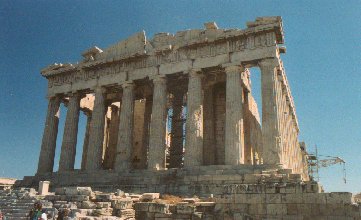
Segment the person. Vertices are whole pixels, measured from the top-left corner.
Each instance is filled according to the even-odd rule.
[[[42,204],[39,202],[35,202],[34,205],[34,207],[29,213],[30,220],[47,220],[47,217],[46,213],[43,213],[42,208]]]
[[[64,209],[60,211],[58,216],[57,220],[75,220],[75,218],[71,217],[70,214],[71,213],[69,209]]]

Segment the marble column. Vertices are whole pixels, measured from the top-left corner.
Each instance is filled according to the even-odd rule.
[[[156,170],[165,169],[165,157],[166,157],[165,153],[166,147],[165,143],[166,133],[166,127],[167,105],[167,91],[166,78],[163,76],[158,76],[153,79],[154,89],[153,96],[153,100],[152,113],[150,127],[149,147],[148,160],[148,169],[152,170]]]
[[[78,129],[79,116],[80,102],[81,97],[79,93],[70,94],[65,124],[64,128],[63,139],[62,143],[60,159],[59,164],[59,171],[68,171],[74,169],[76,150],[77,139]]]
[[[262,149],[263,157],[263,163],[266,164],[279,165],[281,161],[282,150],[279,142],[280,136],[277,113],[279,107],[277,104],[276,83],[277,85],[277,71],[276,67],[280,64],[277,59],[265,59],[258,63],[261,70],[262,101],[262,141],[263,145]]]
[[[86,126],[84,139],[83,146],[82,158],[81,165],[81,170],[86,170],[87,156],[89,141],[90,123],[91,122],[92,114],[90,110],[88,111],[84,111],[85,116],[86,114],[87,120]]]
[[[122,84],[123,92],[121,109],[119,123],[118,139],[117,144],[117,151],[115,163],[115,170],[120,171],[126,171],[131,168],[132,144],[134,117],[134,84],[131,82],[127,82]]]
[[[105,89],[98,86],[95,90],[95,94],[94,107],[92,115],[92,119],[90,125],[89,142],[87,154],[87,158],[86,169],[87,171],[98,170],[102,169],[102,157],[104,133],[105,120],[104,119],[106,111],[105,102]]]
[[[244,134],[243,121],[242,97],[241,72],[244,70],[239,66],[229,66],[225,68],[226,76],[226,112],[225,135],[225,165],[236,165],[244,163],[244,139],[243,132]]]
[[[119,128],[119,108],[115,105],[111,105],[111,116],[109,126],[109,136],[108,147],[107,147],[104,160],[103,165],[105,169],[113,169],[114,167],[116,153],[117,143]]]
[[[214,110],[214,102],[213,89],[213,85],[207,85],[204,89],[204,107],[203,111],[204,131],[203,152],[203,161],[204,165],[212,165],[216,164],[216,142],[214,128],[215,119]]]
[[[56,96],[49,99],[49,100],[46,120],[44,130],[38,165],[37,174],[47,173],[53,171],[55,152],[56,146],[56,142],[58,130],[59,114],[60,98]]]
[[[183,119],[182,115],[183,107],[183,103],[184,91],[180,88],[173,90],[173,95],[172,106],[173,112],[171,124],[171,128],[170,151],[170,155],[169,168],[178,168],[182,167],[183,159]]]
[[[203,100],[202,79],[202,75],[199,69],[192,69],[189,74],[189,78],[187,98],[187,110],[186,133],[185,150],[184,163],[184,167],[199,166],[203,164]]]
[[[142,170],[143,169],[147,169],[148,159],[149,142],[150,126],[152,112],[152,108],[153,102],[152,103],[153,98],[151,96],[147,96],[146,99],[145,109],[144,116],[144,123],[143,142],[142,157],[140,166]]]

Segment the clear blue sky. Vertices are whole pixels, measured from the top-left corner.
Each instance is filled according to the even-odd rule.
[[[179,30],[204,27],[202,23],[215,20],[220,28],[244,28],[246,21],[252,21],[258,16],[266,16],[279,15],[283,17],[287,53],[282,57],[294,97],[301,131],[299,140],[303,140],[312,148],[316,143],[321,154],[339,156],[347,161],[348,184],[343,183],[340,165],[324,169],[320,173],[322,183],[328,191],[347,191],[356,192],[361,191],[361,72],[360,64],[361,38],[361,0],[335,1],[329,0],[305,1],[144,1],[26,1],[0,0],[0,176],[21,178],[25,175],[33,175],[36,170],[47,107],[46,93],[47,85],[46,80],[40,76],[40,69],[54,62],[75,62],[81,59],[80,53],[94,45],[104,48],[144,29],[149,37],[158,32],[175,32]],[[65,114],[62,108],[58,140],[62,138]],[[80,126],[78,147],[81,148],[84,126]],[[256,94],[258,90],[257,76],[253,76]],[[57,157],[59,157],[60,142],[58,141]],[[80,160],[77,156],[76,166],[79,167]],[[84,124],[84,116],[79,120]]]

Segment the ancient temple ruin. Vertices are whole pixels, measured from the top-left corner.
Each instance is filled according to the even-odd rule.
[[[115,176],[129,173],[141,175],[146,171],[164,174],[175,170],[204,169],[217,170],[217,168],[247,170],[250,166],[253,170],[284,169],[293,174],[299,174],[304,180],[308,179],[305,153],[300,146],[298,138],[299,130],[295,107],[286,75],[280,55],[285,52],[281,17],[265,17],[247,23],[247,29],[220,29],[215,22],[205,23],[205,29],[180,31],[175,34],[165,33],[158,33],[151,39],[147,39],[144,31],[103,50],[97,47],[91,48],[82,53],[83,60],[73,64],[53,64],[43,69],[40,74],[48,80],[48,107],[37,172],[36,176],[27,180],[53,179],[57,176],[66,175],[71,183],[77,176],[98,173],[109,176],[108,182],[117,182]],[[87,117],[86,133],[83,146],[81,170],[74,170],[78,130],[79,115],[82,111]],[[250,78],[253,68],[260,68],[262,103],[257,104],[252,94],[252,86]],[[63,103],[67,108],[62,146],[56,146],[59,118],[59,106]],[[59,171],[53,172],[56,147],[61,147]],[[258,112],[262,110],[262,122]]]
[[[285,53],[283,29],[281,17],[261,17],[247,24],[247,29],[221,29],[213,22],[205,23],[204,29],[180,31],[175,34],[157,33],[149,40],[143,31],[104,50],[94,46],[82,53],[83,60],[72,64],[52,64],[40,72],[48,81],[48,107],[37,172],[34,176],[26,176],[14,185],[19,189],[12,192],[0,191],[0,203],[14,220],[26,214],[12,211],[20,205],[30,201],[42,199],[54,210],[68,208],[81,219],[106,219],[110,216],[116,216],[122,219],[157,220],[174,219],[242,220],[277,219],[361,219],[361,206],[354,203],[351,193],[324,193],[322,186],[308,176],[306,145],[298,140],[299,130],[295,107],[280,54]],[[61,147],[57,145],[60,104],[66,106],[65,126]],[[256,103],[252,89],[251,74],[261,74],[261,103]],[[87,116],[84,143],[77,143],[80,112]],[[61,150],[58,171],[54,170],[54,158],[57,147]],[[81,169],[74,169],[76,154],[81,154]],[[37,187],[40,181],[39,195],[32,189],[27,191],[20,187]],[[169,201],[169,195],[180,200],[174,203]],[[77,146],[83,145],[83,152],[76,152]],[[10,197],[21,202],[2,201]],[[51,193],[46,193],[50,184]]]

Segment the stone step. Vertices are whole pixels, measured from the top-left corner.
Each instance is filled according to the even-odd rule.
[[[16,209],[11,209],[5,210],[7,209],[1,210],[6,213],[6,212],[11,213],[27,213],[31,210],[30,209],[24,208],[20,208]]]
[[[26,217],[8,217],[5,219],[10,220],[27,220],[30,218]]]
[[[26,217],[28,213],[29,212],[25,213],[13,213],[10,215],[8,216],[15,217]]]

